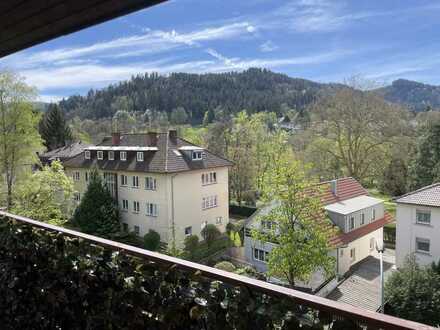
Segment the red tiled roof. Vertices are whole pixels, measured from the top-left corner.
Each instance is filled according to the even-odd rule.
[[[340,232],[336,234],[331,238],[329,242],[332,246],[336,247],[347,244],[378,229],[383,227],[385,225],[394,221],[394,219],[392,215],[386,212],[385,211],[384,217],[364,226],[358,228],[354,230],[347,233]]]
[[[331,190],[331,181],[328,181],[320,183],[317,185],[323,188],[323,192],[321,194],[321,201],[324,205],[328,205],[356,197],[364,195],[368,195],[368,191],[364,188],[362,186],[358,181],[351,177],[346,177],[344,178],[337,179],[337,193],[338,194],[334,195]]]

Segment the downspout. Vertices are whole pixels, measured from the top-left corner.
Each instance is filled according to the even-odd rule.
[[[172,252],[174,253],[176,250],[176,246],[175,242],[176,238],[175,225],[175,221],[174,216],[175,218],[174,203],[174,178],[179,174],[175,174],[171,176],[171,219],[172,239]]]

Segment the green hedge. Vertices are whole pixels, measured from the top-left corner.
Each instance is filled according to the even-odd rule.
[[[166,266],[140,259],[93,245],[81,239],[67,237],[60,234],[32,228],[29,224],[19,225],[0,218],[0,322],[2,329],[189,329],[296,329],[302,324],[301,329],[323,329],[322,324],[333,322],[333,329],[353,329],[355,325],[340,321],[332,321],[328,316],[297,305],[293,301],[271,296],[243,287],[236,287],[200,276],[199,272],[189,273],[171,265]]]

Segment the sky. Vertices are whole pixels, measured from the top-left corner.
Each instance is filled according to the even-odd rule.
[[[375,81],[379,84],[387,84],[400,77],[431,84],[440,84],[440,2],[419,0],[407,1],[359,0],[353,1],[319,0],[172,0],[153,7],[53,40],[0,59],[0,69],[9,69],[18,72],[28,84],[37,87],[41,101],[56,101],[74,94],[86,94],[88,90],[102,88],[140,73],[155,72],[166,74],[173,72],[188,72],[193,73],[241,71],[251,67],[261,67],[292,76],[323,82],[341,82],[353,76],[361,76],[366,79]]]

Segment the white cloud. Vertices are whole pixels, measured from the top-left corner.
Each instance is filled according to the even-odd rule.
[[[262,52],[271,52],[277,50],[279,47],[272,42],[272,41],[269,40],[260,45],[260,47],[259,47]]]
[[[0,61],[5,66],[20,68],[30,68],[43,65],[53,65],[61,63],[64,61],[89,61],[92,57],[95,61],[99,58],[112,58],[131,57],[146,54],[160,53],[170,51],[180,47],[192,47],[199,46],[199,42],[236,38],[255,30],[255,27],[246,22],[236,22],[214,27],[209,27],[202,29],[184,33],[180,33],[175,30],[168,31],[156,30],[145,30],[144,34],[125,37],[103,42],[99,42],[91,45],[65,48],[36,52],[24,53],[12,55]]]

